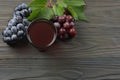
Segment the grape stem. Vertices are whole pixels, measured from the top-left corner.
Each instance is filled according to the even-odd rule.
[[[54,1],[53,0],[49,0],[49,3],[52,7],[54,3]]]
[[[54,0],[49,0],[49,4],[50,2],[52,5],[53,1]]]

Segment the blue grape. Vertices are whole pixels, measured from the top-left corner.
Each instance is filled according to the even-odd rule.
[[[14,11],[14,15],[19,16],[23,15],[21,13],[21,11],[16,11],[15,13]]]
[[[18,23],[16,19],[12,18],[14,19],[12,19],[8,22],[12,24],[12,26],[16,26],[17,22]]]
[[[29,15],[29,13],[27,9],[25,9],[21,11],[22,16],[24,17],[28,17]]]
[[[21,11],[22,9],[21,5],[18,5],[15,9],[15,11]]]
[[[8,35],[7,30],[4,30],[2,33],[3,36],[7,37]]]
[[[11,27],[13,26],[11,22],[8,22],[8,25],[6,26]]]
[[[19,10],[22,10],[22,8],[21,4],[17,6]]]
[[[32,14],[32,12],[31,8],[28,8],[29,15],[31,12]]]
[[[16,40],[17,39],[17,35],[15,34],[14,33],[11,37],[12,40]]]
[[[17,24],[17,28],[18,30],[23,29],[24,29],[24,25],[22,23],[18,23],[20,24]]]
[[[4,42],[8,42],[12,40],[11,39],[10,37],[5,37],[3,38]]]
[[[10,37],[12,35],[12,31],[10,30],[6,30],[6,32]]]
[[[11,29],[12,33],[17,33],[17,29],[16,26],[13,26]]]
[[[26,27],[27,26],[31,23],[26,19],[23,19],[23,23]]]
[[[23,3],[21,5],[22,9],[27,9],[28,8],[27,4]]]
[[[24,31],[23,30],[19,30],[21,31],[18,31],[17,35],[19,36],[23,36],[24,35]]]
[[[25,26],[25,30],[29,29],[28,28],[28,26]]]
[[[58,30],[61,26],[59,22],[55,22],[54,25]]]
[[[14,16],[14,20],[15,18],[17,22],[20,23],[24,20],[23,19],[21,16]]]

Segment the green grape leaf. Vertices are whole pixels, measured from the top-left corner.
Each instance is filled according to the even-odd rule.
[[[54,4],[53,8],[52,8],[55,15],[59,15],[58,14],[57,8]]]
[[[68,7],[68,9],[73,17],[74,17],[75,20],[78,20],[79,19],[77,14],[73,8],[72,7]]]
[[[85,15],[84,10],[84,6],[79,6],[81,7],[71,7],[74,9],[78,16],[79,20],[88,21],[88,20]]]
[[[32,1],[29,5],[29,6],[32,10],[32,12],[30,16],[29,15],[28,20],[32,20],[31,21],[37,18],[41,18],[50,19],[54,16],[57,15],[58,16],[62,16],[64,13],[64,8],[68,8],[68,9],[76,21],[77,20],[82,20],[87,21],[87,18],[85,17],[84,10],[85,3],[84,0],[57,0],[57,3],[56,1],[52,8],[48,8],[45,6],[48,0],[32,0]]]
[[[30,4],[29,5],[29,6],[32,10],[32,12],[28,18],[28,20],[32,21],[33,20],[37,18],[38,18],[39,15],[42,9],[44,8],[46,3],[47,3],[47,0],[32,0]]]
[[[74,18],[75,20],[79,20],[88,21],[84,13],[84,6],[77,7],[75,6],[70,6],[72,7],[68,7],[68,9]]]
[[[67,8],[67,4],[62,1],[57,1],[58,6],[62,7]]]
[[[45,6],[47,2],[47,0],[32,0],[30,4],[29,3],[29,7],[33,9],[45,7]]]
[[[50,20],[48,19],[52,19],[50,18],[54,16],[54,14],[52,8],[48,8],[46,7],[44,8],[43,8],[39,14],[38,18],[46,19]]]
[[[52,9],[53,9],[54,14],[58,16],[62,16],[64,13],[64,7],[54,5]]]
[[[32,12],[28,18],[28,20],[32,21],[32,20],[36,19],[41,11],[41,9],[36,9],[33,11]]]
[[[69,6],[81,6],[86,5],[84,1],[85,0],[63,0],[63,2],[67,4]]]

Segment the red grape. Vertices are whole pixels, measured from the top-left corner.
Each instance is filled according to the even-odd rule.
[[[65,11],[63,15],[61,16],[54,17],[52,20],[54,24],[55,27],[57,27],[57,31],[58,35],[57,36],[60,40],[64,40],[73,38],[76,34],[76,31],[74,27],[75,26],[73,17],[71,15],[68,9],[66,8],[65,7]]]
[[[55,22],[54,25],[57,29],[60,29],[61,25],[60,26],[59,22]]]
[[[70,24],[70,28],[74,27],[75,23],[74,25],[74,22],[71,22]]]
[[[59,37],[62,41],[63,40],[69,39],[69,37],[68,33],[63,34],[65,35],[59,35]]]
[[[67,31],[63,28],[62,27],[59,31],[60,36],[61,35],[64,35],[66,32]]]
[[[58,19],[59,24],[60,23],[64,23],[65,21],[65,17],[64,16],[60,16]]]
[[[66,16],[65,14],[63,15],[65,18],[66,19],[67,14]]]
[[[69,29],[70,28],[70,24],[67,22],[65,22],[63,26],[65,29]]]
[[[59,37],[61,40],[65,40],[65,36],[63,35],[59,35]]]
[[[69,16],[66,16],[66,21],[68,22],[72,22],[73,21],[73,17],[71,15],[67,15]]]
[[[58,22],[58,16],[56,16],[52,18],[51,21],[56,22]]]
[[[75,28],[71,28],[69,32],[70,36],[73,37],[76,35],[76,31]]]

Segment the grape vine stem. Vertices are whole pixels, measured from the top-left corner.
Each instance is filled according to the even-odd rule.
[[[54,1],[52,0],[48,1],[51,3]]]

